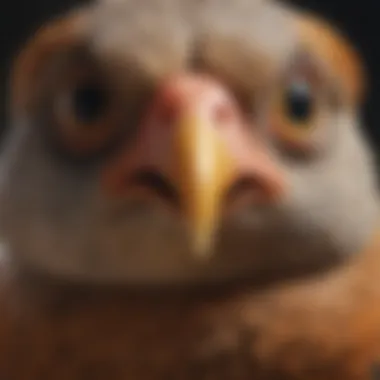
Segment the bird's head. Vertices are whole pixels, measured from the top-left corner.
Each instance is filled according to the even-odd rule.
[[[0,189],[3,236],[13,257],[30,268],[49,275],[88,282],[111,282],[135,284],[200,284],[248,277],[258,282],[329,268],[359,252],[374,230],[377,212],[375,179],[371,156],[359,130],[358,114],[363,88],[362,68],[354,51],[339,33],[311,16],[270,1],[112,0],[97,3],[56,21],[39,31],[16,60],[11,81],[10,108],[11,126],[3,158]]]

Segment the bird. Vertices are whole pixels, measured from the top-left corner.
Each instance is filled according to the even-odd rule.
[[[8,123],[0,165],[0,224],[2,247],[0,259],[0,378],[16,380],[157,379],[238,380],[372,380],[379,363],[380,325],[380,270],[377,179],[374,153],[364,132],[361,109],[369,82],[361,55],[347,36],[324,18],[300,8],[272,0],[101,0],[72,9],[41,26],[20,49],[9,74]]]

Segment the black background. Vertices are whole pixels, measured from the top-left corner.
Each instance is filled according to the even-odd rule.
[[[304,8],[313,10],[332,22],[344,31],[362,54],[369,73],[370,89],[366,103],[363,110],[367,129],[370,138],[377,148],[380,157],[380,129],[376,126],[380,125],[380,19],[378,11],[380,7],[380,0],[362,0],[358,1],[336,0],[295,0],[289,1]],[[5,93],[7,73],[12,58],[27,36],[35,30],[41,23],[78,3],[83,3],[87,1],[69,0],[15,0],[5,2],[0,13],[0,35],[1,41],[0,78],[4,85],[0,92],[1,96],[1,104],[0,113],[3,120],[6,101]],[[6,123],[1,122],[3,132]]]

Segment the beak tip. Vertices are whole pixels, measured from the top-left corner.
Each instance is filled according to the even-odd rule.
[[[197,234],[197,235],[193,237],[192,242],[192,247],[191,245],[192,252],[195,258],[200,261],[206,261],[208,260],[212,257],[215,243],[215,239],[213,235],[209,234]]]

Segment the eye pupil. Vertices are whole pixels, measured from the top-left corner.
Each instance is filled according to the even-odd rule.
[[[101,117],[106,108],[107,104],[107,95],[105,89],[101,86],[97,84],[86,84],[75,89],[73,95],[73,105],[75,114],[77,118],[81,123],[88,124],[96,122],[99,117]]]
[[[307,83],[301,81],[299,82],[295,82],[290,85],[285,95],[285,105],[286,111],[289,117],[295,122],[301,124],[307,122],[312,112],[313,100],[310,89]]]

